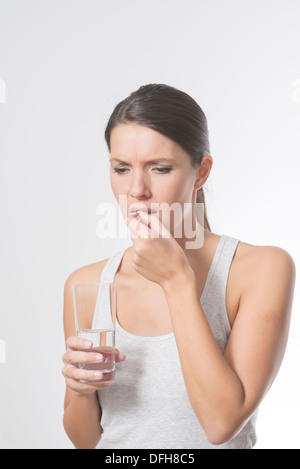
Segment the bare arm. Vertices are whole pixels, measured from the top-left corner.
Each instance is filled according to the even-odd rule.
[[[220,444],[232,438],[240,431],[256,409],[272,384],[281,364],[287,342],[295,279],[295,265],[288,253],[282,249],[270,247],[261,262],[258,273],[253,277],[241,299],[237,316],[233,326],[224,356],[222,354],[214,338],[197,295],[195,279],[190,276],[181,279],[180,289],[172,279],[163,287],[166,295],[185,382],[191,404],[211,443]]]
[[[77,449],[92,449],[96,447],[101,437],[102,430],[101,425],[101,411],[96,390],[108,387],[110,383],[103,383],[99,382],[99,377],[95,376],[94,371],[80,369],[76,366],[78,362],[90,362],[95,363],[97,354],[87,351],[91,348],[92,343],[86,344],[86,340],[76,337],[72,290],[72,283],[82,283],[95,282],[99,281],[99,265],[96,264],[79,269],[71,274],[65,282],[64,293],[64,327],[66,343],[66,351],[63,357],[64,366],[62,372],[66,380],[66,392],[64,406],[64,410],[63,424],[66,432],[72,442]],[[117,353],[115,358],[117,363],[125,360],[125,355]],[[89,383],[84,383],[80,380],[92,380],[95,379],[95,382]]]
[[[76,448],[95,448],[99,441],[101,436],[101,424],[100,426],[101,411],[95,390],[92,394],[82,394],[73,390],[67,384],[64,408],[65,410],[63,419],[64,429]],[[74,316],[72,292],[72,283],[76,283],[73,274],[66,280],[64,291],[64,324],[65,338],[67,343],[68,338],[76,335],[74,320]],[[65,376],[72,387],[71,377]],[[67,344],[67,351],[71,349]],[[65,361],[65,369],[67,365]],[[73,365],[69,364],[70,368]]]
[[[69,403],[65,411],[63,421],[64,427],[67,434],[74,445],[78,449],[94,449],[100,440],[101,436],[101,428],[100,424],[101,414],[97,398],[96,393],[86,395],[73,392]]]

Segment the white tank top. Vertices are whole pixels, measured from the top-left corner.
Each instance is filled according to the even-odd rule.
[[[101,424],[103,432],[97,449],[252,449],[256,442],[255,424],[257,415],[257,410],[236,437],[222,445],[212,445],[207,439],[205,433],[190,404],[183,377],[174,333],[152,337],[138,336],[124,330],[117,320],[116,325],[116,348],[126,355],[126,361],[116,364],[116,378],[108,388],[97,391],[102,413]],[[227,314],[225,299],[229,269],[239,240],[222,234],[219,241],[206,281],[200,302],[220,349],[224,353],[231,329]],[[112,323],[110,313],[108,283],[112,282],[125,252],[126,247],[109,258],[101,274],[99,293],[92,326],[96,329],[101,327],[112,328]],[[106,316],[106,324],[99,324],[99,311]]]

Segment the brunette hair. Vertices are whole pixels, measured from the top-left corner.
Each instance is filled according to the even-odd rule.
[[[151,128],[157,131],[171,139],[181,146],[189,155],[191,159],[192,166],[196,168],[200,167],[202,159],[204,155],[210,154],[209,143],[209,136],[206,116],[196,101],[186,93],[173,87],[163,84],[147,84],[132,92],[128,97],[117,104],[110,117],[105,130],[105,137],[108,148],[110,152],[110,139],[113,128],[120,124],[135,123]],[[204,229],[211,230],[207,217],[203,187],[201,187],[197,192],[196,202],[204,204]]]

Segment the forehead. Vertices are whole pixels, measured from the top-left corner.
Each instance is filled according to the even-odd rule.
[[[181,156],[184,152],[178,144],[169,138],[150,128],[137,124],[122,124],[117,126],[112,130],[110,143],[111,149],[111,157],[115,156],[119,158],[123,158],[137,155],[141,158],[145,157],[154,156],[176,157],[176,155]]]

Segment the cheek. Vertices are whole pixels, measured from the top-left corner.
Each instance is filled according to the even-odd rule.
[[[110,182],[111,188],[113,193],[116,198],[121,194],[125,194],[126,192],[125,193],[124,183],[120,177],[118,179],[113,173],[110,177]]]
[[[171,204],[173,202],[188,202],[190,198],[191,190],[191,185],[190,181],[186,178],[186,179],[182,178],[178,178],[165,184],[161,184],[159,192],[160,199],[165,201]]]
[[[191,202],[191,183],[181,178],[178,180],[174,181],[161,185],[158,191],[156,200],[160,202],[165,202],[170,206],[175,203],[179,203],[181,207],[176,212],[176,221],[175,216],[173,209],[169,212],[168,209],[163,210],[164,214],[160,216],[163,217],[163,222],[167,229],[173,232],[175,227],[182,222],[184,207],[184,203]]]
[[[177,178],[166,178],[164,179],[162,175],[160,179],[156,178],[155,181],[152,181],[151,188],[153,199],[157,202],[166,202],[170,204],[176,201],[181,202],[185,202],[189,201],[191,192],[191,182],[189,179],[182,176]],[[117,179],[111,174],[110,180],[111,188],[114,195],[117,200],[120,195],[127,195],[128,191],[128,182],[119,177]]]
[[[111,178],[111,189],[115,198],[117,202],[120,207],[121,211],[124,217],[126,210],[126,208],[123,208],[124,201],[122,196],[124,193],[124,191],[122,191],[122,184],[118,183],[115,180],[114,182],[114,178]],[[127,198],[125,194],[125,198],[127,201]]]
[[[125,180],[120,177],[114,177],[114,175],[113,174],[110,178],[111,189],[116,200],[119,206],[119,207],[124,219],[127,219],[128,215],[129,202],[128,201],[128,184]]]

